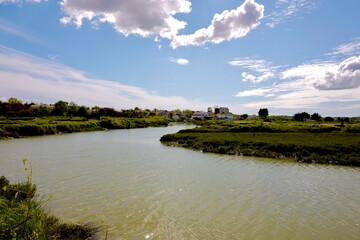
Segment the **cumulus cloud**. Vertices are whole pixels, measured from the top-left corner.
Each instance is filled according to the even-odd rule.
[[[188,108],[195,109],[204,109],[214,103],[206,103],[196,100],[188,100],[180,96],[165,97],[158,94],[149,92],[142,88],[128,85],[113,81],[95,78],[83,72],[46,59],[38,58],[16,50],[0,45],[0,98],[17,97],[25,101],[38,101],[48,103],[52,103],[61,99],[67,101],[74,101],[80,105],[95,106],[95,105],[119,108],[133,108],[137,106],[144,108],[172,109],[177,108],[184,109]]]
[[[347,59],[340,63],[338,69],[334,72],[326,72],[325,77],[314,83],[314,87],[320,90],[329,90],[348,89],[352,89],[360,87],[360,56],[356,57],[351,57]]]
[[[289,111],[301,109],[306,109],[319,111],[314,109],[326,109],[326,106],[330,106],[328,112],[342,112],[357,115],[359,111],[360,101],[359,89],[360,83],[360,56],[353,56],[341,62],[327,61],[314,61],[284,70],[278,74],[282,80],[270,86],[257,88],[249,90],[245,90],[237,93],[236,96],[244,98],[249,97],[264,98],[261,100],[244,103],[243,106],[249,108],[260,108],[265,106],[269,108],[278,109],[288,109]]]
[[[243,81],[247,82],[258,83],[271,79],[277,76],[277,72],[280,67],[281,66],[275,66],[270,62],[264,60],[246,57],[247,58],[237,58],[232,60],[228,62],[230,65],[240,67],[249,71],[251,72],[243,72],[242,75]]]
[[[191,10],[191,2],[186,0],[110,0],[108,1],[94,0],[81,1],[77,0],[61,0],[62,9],[65,14],[60,21],[64,24],[74,24],[78,27],[82,26],[84,20],[88,20],[97,25],[100,23],[108,23],[113,25],[116,30],[126,36],[130,34],[136,34],[145,37],[152,35],[160,35],[161,37],[170,39],[186,26],[186,22],[177,20],[174,16],[179,13],[189,13]]]
[[[331,72],[335,71],[338,65],[337,63],[333,62],[327,62],[317,61],[319,62],[315,62],[303,64],[292,68],[287,69],[282,72],[281,73],[281,78],[285,80],[290,79],[290,80],[297,79],[301,79],[305,81],[311,85],[313,84],[320,79],[321,79],[325,76],[326,72]]]
[[[220,43],[224,41],[243,37],[247,35],[251,30],[255,28],[260,24],[260,20],[264,15],[264,6],[257,3],[253,0],[246,0],[243,4],[236,9],[232,10],[227,10],[219,14],[215,14],[212,21],[211,25],[206,28],[198,29],[194,34],[186,35],[179,35],[175,36],[170,45],[174,48],[191,45],[195,46],[198,45],[202,45],[208,42],[215,44]]]
[[[260,24],[260,20],[264,15],[264,6],[257,3],[253,0],[246,0],[242,5],[235,9],[231,10],[226,10],[219,14],[215,14],[210,26],[197,30],[194,34],[186,35],[180,35],[179,32],[187,26],[186,22],[178,19],[176,15],[182,13],[186,14],[191,12],[191,2],[187,0],[109,0],[105,1],[97,0],[61,0],[60,3],[63,15],[60,20],[63,25],[72,24],[80,28],[86,20],[97,29],[102,24],[106,23],[112,25],[116,31],[126,36],[133,34],[145,37],[155,36],[156,41],[158,36],[165,39],[169,39],[172,48],[191,45],[202,45],[208,42],[216,44],[229,40],[243,37]],[[14,3],[35,2],[37,3],[48,0],[0,0],[0,3]]]
[[[360,56],[355,56],[347,59],[342,62],[338,63],[334,62],[323,62],[311,63],[302,65],[283,71],[281,75],[283,79],[298,79],[303,80],[310,86],[312,86],[319,90],[334,90],[347,89],[358,88],[360,85]]]
[[[177,58],[170,57],[170,61],[180,65],[188,65],[190,63],[187,59],[181,58],[175,59]]]
[[[255,2],[255,0],[246,0],[242,5],[235,9],[230,10],[226,10],[219,14],[215,14],[210,25],[206,28],[198,29],[194,34],[184,35],[178,33],[186,27],[187,23],[176,18],[177,14],[184,13],[186,14],[191,12],[191,2],[187,0],[109,0],[105,1],[97,0],[61,0],[60,3],[63,15],[60,21],[63,25],[72,24],[80,28],[86,20],[96,28],[99,28],[101,24],[106,23],[112,25],[116,31],[126,36],[133,34],[145,37],[153,36],[171,40],[170,46],[174,49],[181,46],[187,46],[191,45],[195,46],[202,45],[208,42],[216,44],[229,40],[240,38],[246,36],[249,32],[260,24],[260,19],[264,18],[264,6]],[[0,0],[0,3],[8,3],[39,2],[48,0]]]

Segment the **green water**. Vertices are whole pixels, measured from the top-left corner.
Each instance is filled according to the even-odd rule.
[[[183,126],[173,126],[166,128],[154,128],[83,133],[13,140],[0,141],[0,175],[5,175],[12,180],[25,180],[26,176],[21,161],[23,157],[29,158],[33,166],[33,180],[38,186],[40,194],[54,197],[45,204],[53,214],[68,221],[97,223],[102,226],[100,234],[104,237],[107,229],[109,239],[287,239],[360,239],[360,168],[322,165],[310,165],[274,160],[211,154],[205,154],[185,149],[164,146],[158,141],[162,135],[180,130]]]

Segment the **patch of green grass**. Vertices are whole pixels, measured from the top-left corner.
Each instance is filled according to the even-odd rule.
[[[167,126],[169,122],[168,120],[162,117],[134,118],[113,118],[89,119],[77,117],[45,117],[41,118],[32,118],[0,119],[0,138],[4,138],[11,137],[16,138],[24,136],[34,136],[49,135],[61,133],[68,133],[90,131],[95,131],[107,129],[120,129],[141,128],[150,127]]]
[[[250,156],[281,158],[293,158],[303,162],[314,162],[321,163],[360,166],[360,135],[356,130],[359,125],[348,126],[340,128],[333,125],[325,125],[313,123],[301,123],[297,122],[283,123],[241,122],[209,122],[197,128],[182,130],[175,134],[164,135],[161,139],[161,141],[168,144],[201,150],[204,152],[208,152],[228,154],[234,154]]]

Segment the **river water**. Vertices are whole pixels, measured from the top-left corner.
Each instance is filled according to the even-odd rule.
[[[0,175],[4,175],[13,181],[25,180],[27,176],[21,161],[25,156],[31,161],[33,169],[33,182],[38,185],[39,193],[46,198],[52,196],[44,205],[54,214],[64,220],[85,223],[90,222],[101,226],[101,233],[103,240],[107,230],[108,239],[285,239],[360,239],[360,168],[296,163],[277,160],[210,154],[179,148],[164,146],[158,141],[162,135],[180,130],[185,126],[174,126],[165,128],[155,128],[93,132],[0,141]]]

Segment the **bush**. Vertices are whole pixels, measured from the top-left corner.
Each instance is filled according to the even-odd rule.
[[[97,232],[96,228],[89,225],[80,225],[63,223],[57,218],[46,213],[42,206],[41,201],[35,199],[36,193],[36,186],[32,184],[28,181],[23,183],[10,184],[9,180],[2,176],[0,180],[0,239],[87,239],[93,236]]]

